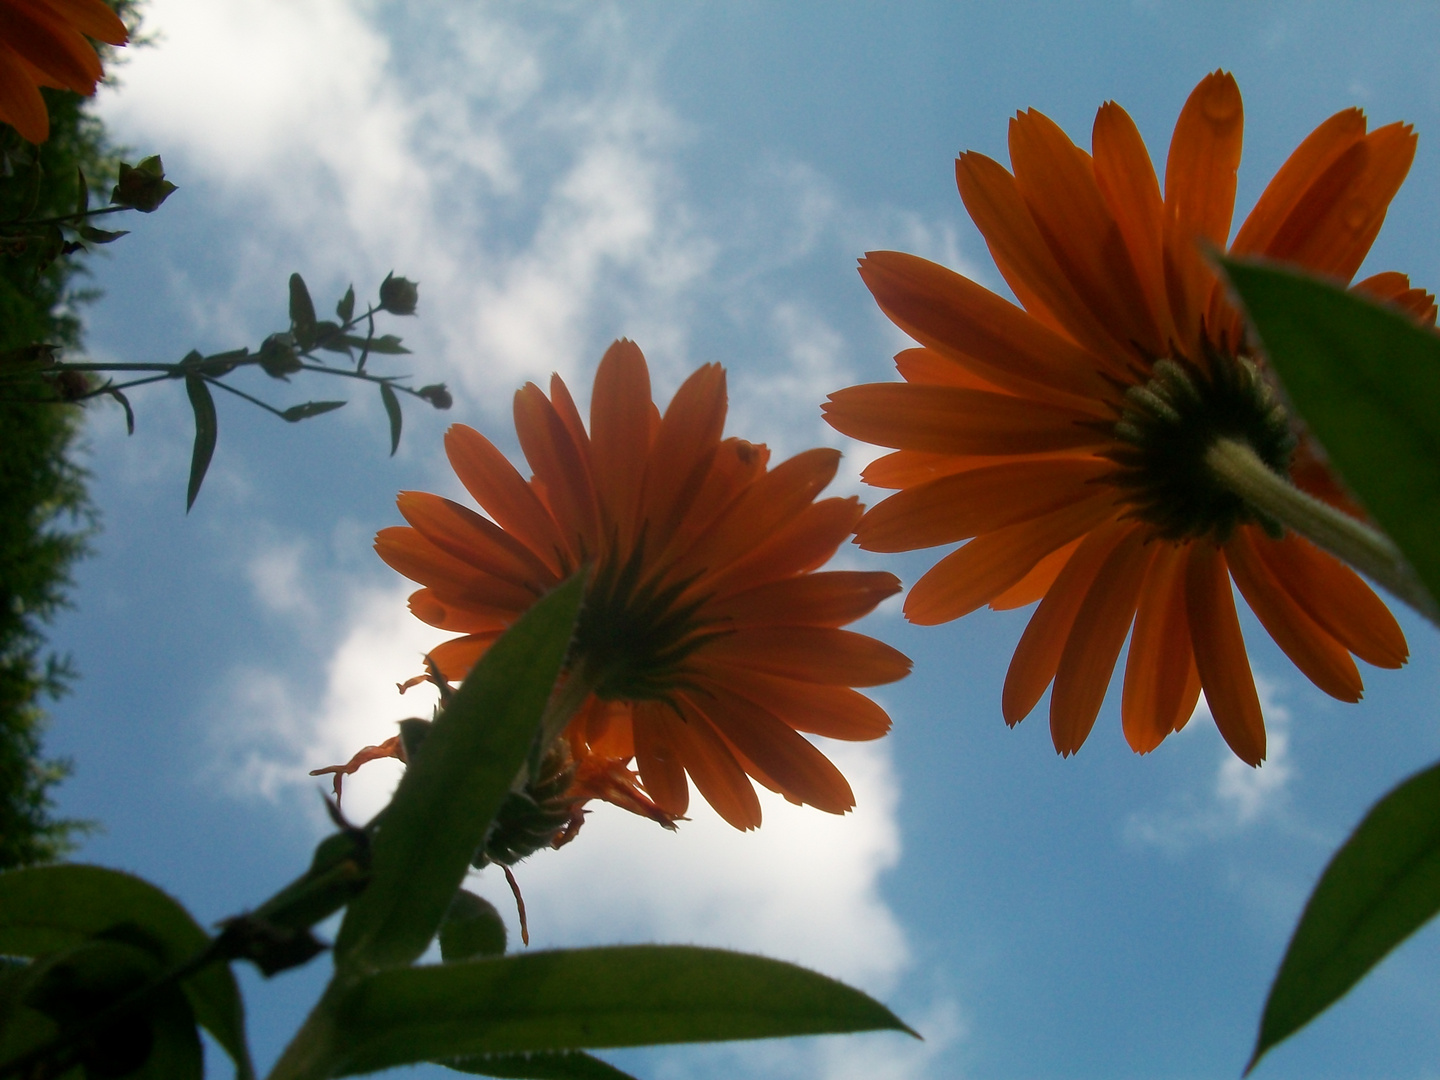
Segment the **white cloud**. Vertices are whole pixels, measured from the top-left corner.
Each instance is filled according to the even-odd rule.
[[[1123,833],[1128,842],[1177,854],[1199,843],[1222,840],[1263,822],[1273,822],[1284,812],[1288,797],[1288,786],[1295,773],[1289,754],[1289,712],[1280,701],[1277,684],[1257,674],[1256,684],[1266,722],[1267,756],[1263,765],[1254,768],[1237,759],[1219,736],[1203,695],[1187,727],[1176,737],[1185,738],[1190,731],[1206,732],[1206,741],[1213,744],[1218,761],[1208,792],[1182,791],[1176,793],[1165,807],[1134,812],[1125,823]]]
[[[235,222],[226,279],[191,277],[177,248],[172,282],[198,328],[246,341],[248,310],[270,310],[297,258],[320,303],[325,285],[395,269],[421,282],[421,319],[401,327],[425,381],[448,380],[470,404],[504,403],[519,379],[564,373],[583,406],[594,366],[609,337],[626,334],[647,350],[662,403],[691,365],[690,340],[702,301],[729,315],[732,330],[777,360],[732,379],[737,407],[730,431],[774,443],[779,456],[830,440],[816,408],[824,393],[847,382],[845,339],[820,309],[773,287],[772,273],[814,253],[846,214],[824,179],[799,166],[743,179],[738,208],[701,214],[678,173],[678,153],[693,133],[656,95],[626,49],[623,21],[605,6],[539,32],[498,8],[371,7],[332,0],[230,0],[200,5],[156,0],[146,14],[164,44],[136,55],[106,113],[121,139],[165,154],[168,170]],[[880,886],[901,855],[890,752],[884,744],[826,746],[853,783],[860,806],[841,819],[763,795],[766,823],[757,833],[737,834],[701,803],[675,836],[609,807],[599,808],[571,847],[539,856],[519,867],[537,944],[638,940],[693,941],[758,951],[803,963],[885,995],[916,961]],[[326,828],[319,804],[297,794],[324,786],[306,773],[394,735],[399,718],[429,714],[434,694],[423,686],[399,698],[394,684],[420,671],[421,654],[442,636],[407,613],[403,589],[376,589],[332,572],[307,592],[305,571],[323,545],[316,540],[272,542],[246,564],[258,606],[303,628],[346,626],[343,637],[317,646],[312,673],[235,670],[228,695],[249,723],[216,734],[217,768],[241,791],[313,807],[309,827]],[[944,998],[934,1008],[933,1042],[876,1057],[852,1040],[743,1050],[744,1059],[810,1075],[916,1077],[962,1026]],[[345,813],[362,821],[384,804],[401,770],[397,762],[375,762],[346,782]],[[508,911],[508,889],[492,871],[479,886]],[[717,269],[727,256],[744,269],[726,277]]]
[[[307,545],[299,539],[264,547],[253,556],[245,569],[257,598],[266,609],[274,613],[313,617],[316,611],[314,600],[309,594],[303,563]]]

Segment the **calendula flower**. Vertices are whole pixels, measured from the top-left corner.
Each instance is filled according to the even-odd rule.
[[[93,95],[103,73],[100,59],[89,39],[122,46],[129,38],[124,24],[102,0],[0,0],[0,120],[15,127],[25,139],[36,144],[47,140],[49,133],[48,111],[38,88],[42,86]]]
[[[595,796],[621,802],[637,790],[594,762],[634,763],[646,798],[671,819],[685,813],[690,781],[728,822],[744,830],[758,825],[762,816],[751,778],[795,802],[842,814],[855,804],[842,773],[800,732],[849,740],[879,738],[891,723],[883,709],[855,689],[898,680],[910,670],[908,658],[875,639],[842,628],[900,589],[889,572],[818,571],[851,532],[864,510],[855,498],[816,499],[837,471],[838,451],[814,448],[771,467],[765,446],[722,435],[727,408],[725,372],[717,365],[703,366],[685,381],[662,416],[652,402],[648,367],[637,345],[619,340],[607,351],[595,376],[588,432],[564,382],[553,376],[548,397],[532,383],[515,396],[515,430],[534,476],[527,481],[483,434],[457,424],[446,433],[446,451],[461,482],[489,517],[435,495],[406,491],[397,502],[409,526],[381,530],[375,547],[387,564],[424,586],[409,599],[412,612],[431,625],[463,635],[438,645],[429,656],[446,680],[458,680],[535,600],[583,566],[590,566],[589,586],[566,671],[592,690],[566,730],[577,772]]]
[[[921,345],[896,357],[905,383],[856,386],[832,395],[825,413],[837,430],[896,451],[866,469],[867,482],[900,490],[874,507],[857,527],[857,543],[874,551],[902,551],[969,540],[923,575],[907,596],[906,616],[921,625],[950,621],[986,604],[1001,610],[1040,601],[1015,651],[1004,686],[1003,714],[1012,726],[1028,715],[1051,684],[1051,732],[1058,752],[1075,753],[1090,733],[1127,634],[1131,637],[1121,705],[1124,735],[1136,752],[1147,752],[1188,721],[1202,689],[1221,734],[1240,759],[1257,765],[1266,755],[1263,719],[1233,601],[1231,580],[1278,645],[1317,686],[1341,700],[1358,701],[1363,685],[1353,657],[1393,669],[1407,658],[1405,638],[1385,606],[1355,573],[1238,496],[1217,478],[1222,459],[1238,455],[1343,510],[1358,515],[1275,398],[1247,327],[1202,252],[1226,248],[1241,150],[1242,102],[1233,77],[1219,71],[1203,79],[1183,108],[1169,149],[1163,193],[1132,118],[1113,101],[1098,110],[1089,155],[1036,110],[1017,114],[1008,133],[1013,173],[980,153],[964,153],[956,163],[959,193],[1021,307],[926,259],[888,251],[867,254],[859,271],[884,312]],[[1415,138],[1408,125],[1392,124],[1368,133],[1362,112],[1350,108],[1326,120],[1291,154],[1229,245],[1229,252],[1272,257],[1348,283],[1367,253],[1414,156]],[[1434,324],[1435,300],[1397,273],[1382,273],[1353,287]]]

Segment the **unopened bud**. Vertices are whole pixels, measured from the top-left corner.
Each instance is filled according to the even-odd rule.
[[[111,202],[116,205],[130,207],[144,213],[154,212],[177,187],[165,178],[161,158],[156,155],[146,158],[134,167],[120,163],[118,181],[112,190]]]
[[[379,288],[380,308],[396,315],[413,315],[418,302],[418,284],[401,277],[394,277],[393,272],[384,279]]]
[[[301,370],[301,362],[296,353],[294,339],[288,334],[273,334],[266,338],[257,354],[260,366],[270,376],[279,379],[286,379],[288,375]]]
[[[427,401],[435,408],[439,410],[448,410],[453,404],[452,396],[444,384],[432,384],[420,388],[416,393]]]

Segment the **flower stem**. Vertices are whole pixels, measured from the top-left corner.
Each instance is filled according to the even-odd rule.
[[[1440,607],[1389,537],[1293,486],[1286,478],[1271,470],[1246,442],[1221,437],[1206,451],[1205,464],[1222,484],[1257,508],[1369,577],[1432,622],[1440,626]]]

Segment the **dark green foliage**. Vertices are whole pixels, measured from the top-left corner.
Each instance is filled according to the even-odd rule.
[[[62,691],[69,676],[67,665],[45,651],[44,627],[65,602],[70,566],[83,553],[94,519],[81,472],[69,459],[80,418],[78,409],[62,402],[85,389],[36,374],[33,381],[7,384],[0,405],[0,868],[52,860],[73,846],[78,824],[52,818],[49,791],[66,773],[66,764],[42,759],[41,736],[45,718],[42,703]],[[98,190],[114,178],[115,163],[99,121],[85,113],[77,94],[48,91],[53,136],[38,149],[38,174],[33,149],[6,126],[0,124],[0,174],[0,218],[18,217],[35,198],[33,216],[61,215],[75,209],[80,170]],[[82,252],[62,254],[44,266],[50,252],[31,238],[0,256],[0,363],[25,363],[10,351],[40,344],[74,349],[81,339],[76,307],[89,297],[74,287]],[[37,406],[35,399],[57,402]]]

